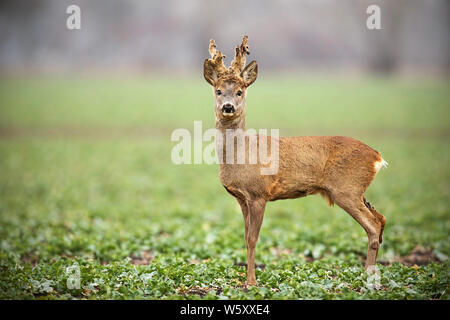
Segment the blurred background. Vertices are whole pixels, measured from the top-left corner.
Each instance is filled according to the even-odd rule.
[[[250,58],[259,60],[262,72],[279,71],[301,72],[315,70],[329,71],[336,70],[342,71],[432,73],[448,74],[450,67],[450,48],[449,39],[450,3],[445,0],[347,0],[343,1],[325,0],[280,1],[258,0],[217,2],[205,0],[132,1],[116,0],[78,1],[56,0],[4,1],[0,4],[0,69],[8,71],[90,71],[106,71],[131,70],[143,72],[165,71],[198,73],[203,60],[207,55],[208,39],[214,38],[231,63],[234,48],[243,34],[248,34],[252,51]],[[382,30],[370,30],[366,29],[367,7],[372,4],[380,5]],[[68,16],[66,9],[71,3],[81,7],[81,30],[68,30],[65,23]]]
[[[448,297],[448,265],[443,265],[450,255],[450,102],[450,0],[277,0],[216,1],[200,0],[133,1],[106,0],[17,0],[0,2],[0,298],[72,298],[172,298],[193,285],[214,286],[228,298],[408,298],[423,299]],[[378,259],[386,265],[385,273],[393,272],[398,285],[364,293],[358,281],[338,271],[335,285],[329,286],[328,272],[321,281],[316,275],[318,269],[337,270],[341,266],[356,266],[361,272],[368,241],[363,229],[337,206],[329,208],[320,197],[269,203],[255,258],[267,267],[263,274],[258,268],[258,281],[271,290],[244,293],[232,283],[242,283],[246,258],[242,216],[237,202],[225,192],[218,179],[218,165],[173,165],[170,156],[175,143],[169,139],[174,128],[187,128],[192,134],[194,121],[203,120],[203,130],[214,126],[213,95],[203,76],[202,63],[208,56],[209,39],[214,38],[229,64],[244,34],[249,36],[250,54],[248,61],[256,59],[259,65],[258,79],[247,91],[246,128],[280,129],[280,135],[348,135],[369,144],[388,161],[366,193],[366,198],[388,219]],[[82,266],[82,290],[68,291],[63,269],[76,261]],[[66,29],[66,8],[74,3],[81,8],[81,30]],[[367,7],[374,4],[381,8],[381,30],[366,29]],[[412,270],[406,261],[423,265]],[[141,279],[138,271],[149,275]],[[393,261],[403,264],[389,267]]]

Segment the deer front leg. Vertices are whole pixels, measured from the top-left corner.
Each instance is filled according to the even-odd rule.
[[[245,232],[244,235],[246,244],[247,244],[247,240],[248,226],[247,219],[248,213],[249,211],[247,202],[244,200],[239,199],[241,198],[236,198],[241,208],[243,215],[245,228]]]
[[[248,212],[247,216],[245,220],[246,229],[246,233],[247,257],[247,285],[250,286],[256,285],[255,266],[255,259],[254,257],[256,244],[258,240],[260,228],[262,223],[265,209],[266,201],[261,199],[262,200],[253,200],[247,202],[248,208]]]

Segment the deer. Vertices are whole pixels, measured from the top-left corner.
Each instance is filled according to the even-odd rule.
[[[278,169],[275,174],[262,175],[260,169],[265,165],[258,159],[256,163],[228,163],[224,161],[219,162],[219,178],[226,191],[236,199],[242,211],[245,228],[245,241],[247,252],[247,274],[246,287],[257,285],[255,273],[255,250],[261,227],[267,202],[285,199],[293,199],[318,194],[325,198],[330,206],[335,204],[345,211],[362,226],[368,236],[368,245],[365,268],[370,273],[374,272],[379,247],[382,242],[382,236],[386,220],[364,197],[364,193],[381,168],[388,165],[379,152],[353,138],[342,136],[302,136],[298,137],[280,137],[276,139],[279,151],[277,161]],[[218,50],[214,40],[210,40],[209,47],[210,58],[204,60],[203,73],[205,80],[212,86],[214,94],[214,108],[216,131],[224,133],[228,130],[237,130],[245,135],[246,130],[245,123],[246,97],[248,87],[254,83],[258,74],[258,64],[254,59],[246,66],[246,57],[249,53],[248,37],[244,36],[240,45],[236,47],[233,61],[227,69],[224,64],[225,56]],[[216,144],[217,154],[224,159],[228,151],[224,143]],[[244,143],[248,155],[248,137],[237,139],[235,134],[232,143],[236,146],[240,143]]]

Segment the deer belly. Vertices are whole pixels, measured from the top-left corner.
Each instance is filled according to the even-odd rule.
[[[286,191],[282,191],[272,195],[271,196],[269,200],[270,201],[280,200],[285,199],[293,199],[301,197],[306,197],[304,196],[308,195],[308,192],[304,190],[288,190]]]
[[[311,193],[312,190],[309,190],[308,186],[306,186],[294,181],[289,181],[282,179],[278,179],[272,183],[269,188],[269,201],[273,201],[283,199],[293,199],[306,196]]]

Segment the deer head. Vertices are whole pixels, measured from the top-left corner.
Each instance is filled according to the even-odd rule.
[[[223,62],[224,56],[217,48],[214,40],[210,40],[209,49],[211,58],[204,61],[204,76],[207,82],[211,84],[213,88],[215,96],[215,110],[216,118],[222,120],[234,119],[245,115],[245,105],[246,89],[257,79],[257,62],[253,61],[246,66],[246,54],[249,54],[247,42],[249,37],[244,36],[241,44],[235,50],[235,56],[229,68],[226,68]]]

